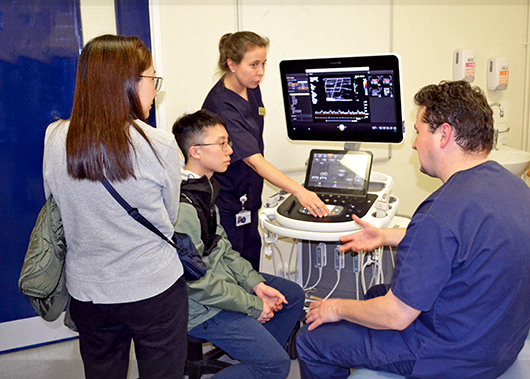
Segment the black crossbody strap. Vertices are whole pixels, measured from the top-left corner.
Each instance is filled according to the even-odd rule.
[[[101,181],[103,185],[117,202],[122,206],[131,217],[151,231],[159,236],[175,248],[181,250],[173,241],[168,238],[157,228],[140,213],[137,208],[133,208],[115,189],[109,181],[105,177],[105,179]]]

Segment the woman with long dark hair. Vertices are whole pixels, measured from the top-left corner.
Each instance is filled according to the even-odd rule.
[[[57,121],[49,126],[46,133],[43,174],[46,196],[53,194],[61,213],[67,242],[65,270],[66,286],[71,296],[70,311],[79,333],[80,349],[87,378],[127,378],[130,350],[133,341],[141,378],[182,378],[186,356],[188,305],[182,265],[173,247],[129,216],[100,183],[106,176],[118,193],[170,239],[178,211],[180,183],[178,148],[171,132],[150,127],[145,121],[163,79],[156,76],[150,52],[138,38],[104,35],[87,42],[79,58],[74,103],[70,119]]]

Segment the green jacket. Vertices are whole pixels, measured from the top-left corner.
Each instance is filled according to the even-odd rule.
[[[66,288],[64,274],[64,263],[67,250],[65,236],[60,211],[51,194],[39,214],[34,228],[30,236],[30,240],[19,279],[19,287],[23,294],[27,296],[32,307],[40,317],[47,321],[54,321],[60,316],[67,306],[70,297]],[[64,323],[70,330],[77,331],[71,318],[67,307]]]
[[[265,282],[264,278],[252,268],[251,264],[232,248],[226,234],[219,221],[218,212],[216,212],[217,226],[216,234],[221,237],[209,255],[203,256],[204,244],[201,238],[201,226],[197,211],[194,206],[188,203],[181,202],[175,230],[189,235],[208,268],[206,275],[197,281],[187,283],[189,299],[189,312],[188,331],[211,318],[222,310],[227,310],[242,313],[257,319],[263,311],[263,300],[252,293],[252,288],[260,282]],[[182,182],[182,189],[186,187],[186,182]]]
[[[44,299],[54,294],[62,276],[64,263],[66,254],[66,243],[62,221],[60,212],[54,198],[50,196],[40,211],[34,228],[30,236],[30,240],[19,279],[19,288],[26,295]]]

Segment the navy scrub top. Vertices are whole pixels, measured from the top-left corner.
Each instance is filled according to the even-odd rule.
[[[202,108],[208,110],[221,116],[227,124],[227,130],[230,139],[233,143],[233,153],[231,157],[231,163],[227,171],[222,174],[214,174],[220,184],[221,190],[217,204],[221,211],[228,212],[234,214],[238,213],[241,209],[240,197],[246,194],[248,199],[244,208],[256,213],[261,206],[261,198],[263,186],[263,178],[257,174],[254,170],[244,163],[243,159],[258,153],[263,155],[264,151],[263,135],[264,119],[264,108],[259,86],[255,89],[247,89],[248,101],[233,91],[225,87],[221,78],[211,90],[205,100]]]
[[[412,373],[412,377],[488,378],[500,374],[515,360],[528,335],[530,308],[530,256],[525,248],[530,245],[530,232],[527,223],[530,212],[530,191],[524,182],[494,162],[489,161],[473,168],[457,172],[441,187],[420,205],[408,227],[406,235],[398,246],[398,256],[391,287],[395,296],[410,306],[423,312],[401,335],[419,356]],[[482,369],[483,375],[477,375]]]

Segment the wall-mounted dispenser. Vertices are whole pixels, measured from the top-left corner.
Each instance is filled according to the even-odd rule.
[[[487,88],[490,90],[504,90],[508,87],[509,71],[509,62],[508,58],[497,57],[493,57],[488,60],[487,67]]]
[[[473,82],[475,77],[475,49],[455,49],[453,57],[453,80],[464,80],[468,82]]]

